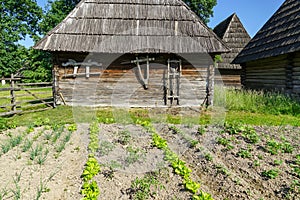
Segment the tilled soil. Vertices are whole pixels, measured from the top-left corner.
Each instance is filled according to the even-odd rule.
[[[170,127],[174,125],[160,124],[154,124],[157,131],[168,143],[169,148],[179,156],[192,170],[191,178],[201,184],[201,190],[210,193],[215,200],[256,199],[272,199],[300,199],[300,176],[299,172],[300,164],[296,157],[300,153],[299,142],[300,127],[274,127],[258,126],[253,129],[251,133],[256,133],[257,142],[251,142],[245,133],[241,132],[230,134],[224,127],[212,126],[207,127],[187,125],[175,125],[181,132],[176,134]],[[84,197],[79,193],[82,185],[81,175],[88,157],[89,129],[89,124],[77,124],[77,131],[73,132],[70,139],[66,144],[64,149],[58,154],[59,147],[69,132],[65,127],[57,140],[54,139],[56,132],[47,126],[34,128],[32,131],[28,131],[28,127],[21,127],[11,130],[5,131],[0,134],[1,143],[0,170],[0,198],[5,199],[58,199],[80,199]],[[164,160],[163,151],[152,146],[151,134],[146,129],[139,125],[107,124],[99,124],[99,150],[95,155],[101,166],[101,172],[95,177],[100,189],[99,199],[111,200],[118,199],[135,199],[142,188],[136,188],[134,184],[136,180],[140,180],[145,177],[154,177],[157,184],[152,184],[147,194],[147,199],[191,199],[192,194],[185,190],[182,177],[176,175],[168,162]],[[22,135],[22,141],[4,154],[2,147],[15,135]],[[45,161],[41,164],[38,157],[31,159],[32,150],[42,145],[42,158],[45,157]],[[270,145],[273,141],[282,146],[273,156],[270,152]],[[32,141],[32,147],[23,153],[23,148],[27,140]],[[268,170],[274,170],[279,173],[271,178],[265,175]],[[199,133],[199,127],[205,131]]]

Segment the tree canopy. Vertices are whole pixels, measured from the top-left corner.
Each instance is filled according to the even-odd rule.
[[[31,37],[36,37],[37,31],[37,25],[39,20],[42,16],[42,10],[37,4],[35,0],[2,0],[0,3],[0,76],[6,76],[20,68],[25,61],[27,57],[27,53],[26,48],[18,44],[18,41],[22,40],[28,35]]]
[[[207,24],[209,21],[210,17],[214,16],[213,15],[213,9],[217,4],[217,0],[184,0],[184,1],[191,9],[193,11],[201,18],[203,22]]]

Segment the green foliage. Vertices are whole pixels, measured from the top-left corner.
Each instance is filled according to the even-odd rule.
[[[81,200],[97,200],[100,193],[100,191],[96,181],[93,181],[89,182],[84,182],[81,190],[81,194],[85,195],[83,196],[85,197]]]
[[[198,189],[199,191],[200,185],[200,184],[191,180],[190,178],[186,178],[184,181],[184,184],[186,189],[194,194],[197,193]]]
[[[272,155],[276,155],[280,152],[281,148],[281,144],[273,139],[267,142],[267,148],[268,152],[272,154]]]
[[[37,4],[35,0],[21,0],[17,1],[11,0],[5,0],[0,3],[0,68],[0,76],[10,76],[11,73],[14,73],[24,65],[28,56],[28,52],[26,48],[16,43],[21,40],[25,39],[28,34],[31,37],[36,37],[37,33],[37,25],[42,15],[42,10]]]
[[[96,175],[100,172],[100,166],[97,160],[93,157],[89,157],[84,170],[81,177],[82,177],[83,181],[89,181]]]
[[[247,90],[236,90],[226,89],[226,108],[231,111],[243,111],[247,112],[267,114],[278,115],[284,115],[299,116],[300,110],[300,104],[298,101],[284,95],[280,93],[270,92],[257,91]],[[216,88],[217,91],[221,89]]]
[[[93,122],[90,126],[89,130],[90,134],[90,142],[88,146],[88,149],[93,153],[95,153],[99,148],[98,134],[100,130],[98,124],[98,122],[94,121],[96,122]]]
[[[24,152],[28,151],[31,147],[33,143],[33,141],[28,139],[26,139],[21,149],[23,153]]]
[[[206,131],[206,127],[202,125],[200,125],[197,129],[197,133],[201,135],[204,135]]]
[[[204,156],[204,158],[208,161],[212,161],[213,160],[213,156],[209,153],[206,153]]]
[[[110,151],[111,152],[115,147],[114,144],[108,141],[104,141],[100,142],[100,147],[99,145],[98,151],[101,156],[108,155]]]
[[[77,125],[76,124],[72,124],[70,125],[69,125],[67,129],[68,129],[69,132],[75,132],[77,129]]]
[[[165,149],[167,148],[167,144],[166,140],[162,138],[157,134],[153,134],[152,137],[152,144],[158,148],[161,149]]]
[[[138,148],[134,148],[130,146],[128,148],[127,146],[127,151],[129,155],[128,156],[125,160],[128,165],[132,164],[136,162],[142,158],[144,157],[145,153],[145,152]]]
[[[248,151],[250,150],[244,149],[240,149],[238,153],[237,152],[237,156],[244,158],[251,158],[252,156],[252,154]]]
[[[200,194],[196,195],[193,195],[193,200],[213,200],[212,196],[208,193],[201,191]]]
[[[131,139],[131,133],[127,130],[123,130],[125,131],[122,131],[118,133],[119,137],[118,138],[118,142],[123,145],[125,145],[129,144],[129,143]]]
[[[160,184],[158,180],[154,176],[150,175],[146,175],[145,177],[138,179],[140,178],[136,178],[131,184],[131,187],[133,191],[134,195],[133,194],[133,199],[138,200],[144,200],[149,198],[149,197],[154,195],[156,193],[151,191],[151,187],[153,186],[157,188]]]
[[[208,23],[211,16],[213,16],[213,7],[217,5],[217,0],[184,0],[184,1],[191,9],[193,11],[201,18],[204,23]]]
[[[272,179],[276,178],[279,174],[279,170],[275,168],[276,169],[266,170],[262,172],[262,176],[268,178],[268,179]]]

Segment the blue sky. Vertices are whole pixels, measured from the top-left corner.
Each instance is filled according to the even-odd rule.
[[[208,26],[212,28],[232,14],[236,13],[251,37],[253,37],[257,32],[265,23],[275,12],[285,0],[217,0],[217,5],[214,9],[214,17],[212,17]],[[20,43],[28,47],[32,45],[32,41],[28,38],[26,41]],[[37,0],[38,4],[42,7],[46,6],[47,0]]]

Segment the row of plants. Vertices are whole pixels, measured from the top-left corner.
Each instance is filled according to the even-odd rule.
[[[152,134],[152,145],[163,151],[164,151],[165,156],[165,160],[169,162],[175,173],[183,178],[184,182],[183,182],[185,187],[187,191],[191,192],[193,194],[192,198],[195,200],[213,200],[212,196],[209,194],[201,190],[199,191],[200,187],[200,183],[198,183],[192,180],[191,175],[192,170],[188,167],[184,161],[180,159],[178,155],[171,150],[168,146],[167,141],[160,136],[156,131],[155,129],[149,121],[145,121],[137,120],[136,123],[141,125]]]
[[[83,183],[81,190],[81,194],[84,196],[83,200],[97,200],[98,196],[100,195],[100,191],[99,187],[97,183],[93,178],[100,172],[100,166],[96,158],[95,157],[95,153],[98,151],[99,147],[99,141],[98,136],[99,130],[100,130],[97,122],[94,122],[90,124],[89,131],[89,135],[90,141],[88,147],[89,153],[87,163],[86,161],[85,167],[81,176]]]

